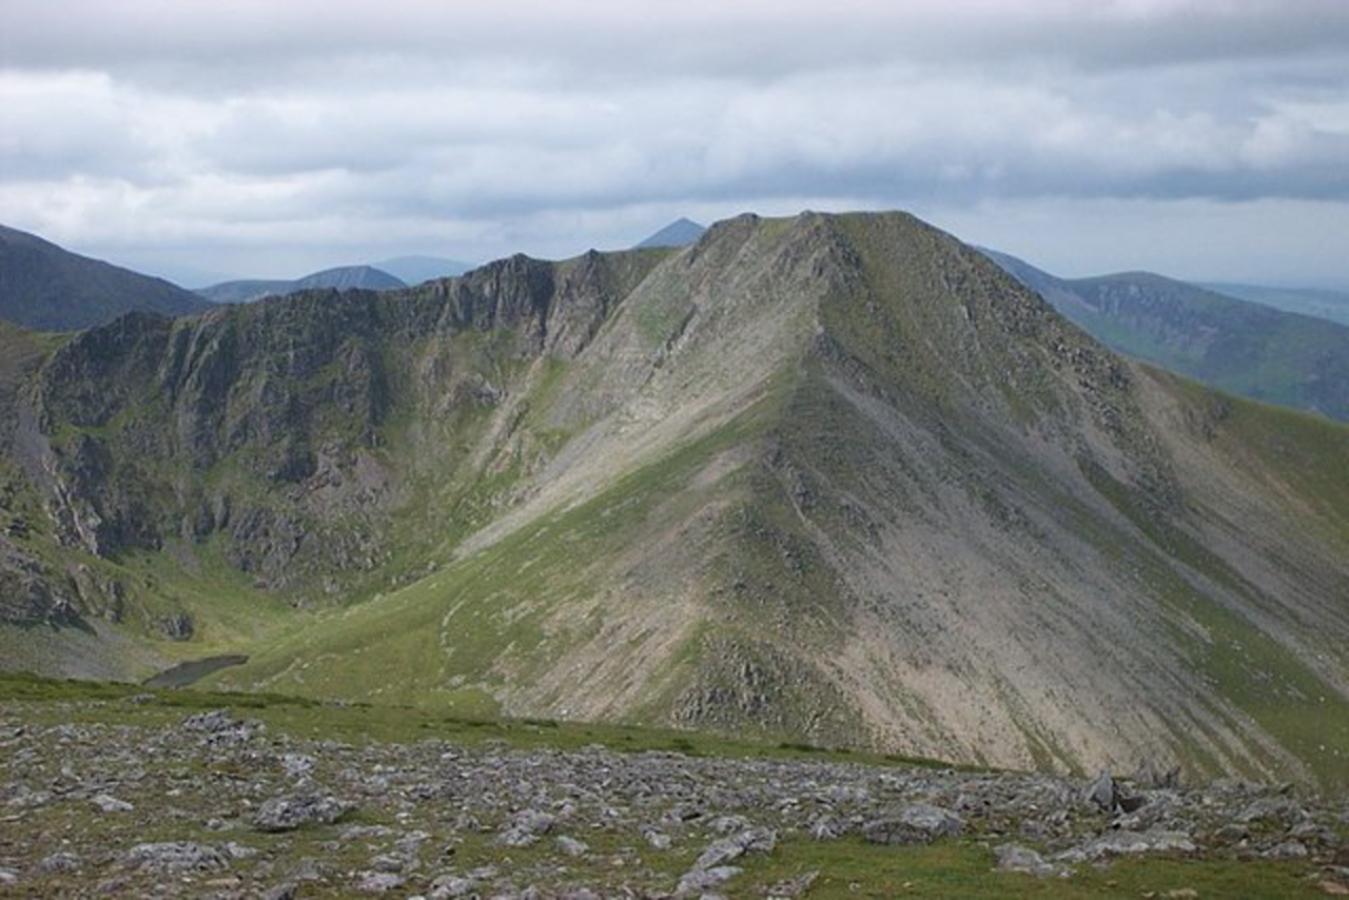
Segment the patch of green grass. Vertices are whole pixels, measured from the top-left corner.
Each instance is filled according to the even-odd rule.
[[[191,711],[220,708],[264,721],[270,729],[302,739],[333,740],[351,743],[439,740],[476,745],[494,739],[518,748],[543,747],[574,751],[596,744],[618,752],[662,751],[721,758],[764,758],[859,762],[863,764],[948,767],[943,761],[743,739],[707,732],[624,725],[485,716],[392,705],[323,702],[286,694],[231,692],[198,688],[152,689],[125,683],[50,679],[24,674],[0,674],[0,701],[34,704],[33,716],[53,722],[88,721],[142,725],[175,724]]]
[[[1246,900],[1285,900],[1289,898],[1323,896],[1296,863],[1202,861],[1151,856],[1145,859],[1119,859],[1107,867],[1081,866],[1073,877],[1040,879],[1025,874],[996,872],[992,850],[970,842],[945,842],[924,846],[878,846],[851,839],[821,843],[790,837],[780,842],[772,855],[743,857],[744,873],[734,884],[732,896],[762,896],[763,888],[813,872],[819,873],[806,896],[812,900],[879,898],[972,898],[1115,898],[1166,897],[1169,891],[1193,890],[1199,898],[1242,898]]]

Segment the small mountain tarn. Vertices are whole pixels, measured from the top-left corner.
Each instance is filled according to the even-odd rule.
[[[188,661],[177,664],[145,680],[144,684],[148,687],[164,687],[179,688],[191,685],[211,674],[232,666],[242,665],[248,661],[248,656],[240,654],[226,654]]]
[[[142,679],[192,643],[203,656],[247,652],[249,662],[209,675],[208,684],[495,715],[673,724],[804,743],[841,743],[962,762],[1082,773],[1139,766],[1343,786],[1349,749],[1349,523],[1349,428],[1227,396],[1114,355],[973,249],[905,214],[804,215],[789,219],[732,218],[685,248],[590,254],[556,264],[518,257],[402,292],[316,291],[174,321],[142,314],[36,349],[4,411],[0,564],[89,625],[78,645],[64,624],[0,625],[6,665],[68,674],[96,654],[103,669]]]

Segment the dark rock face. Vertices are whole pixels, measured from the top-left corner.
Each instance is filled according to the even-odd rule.
[[[160,622],[161,631],[172,640],[182,641],[189,640],[195,632],[195,627],[191,616],[185,613],[179,613],[162,618]]]
[[[61,627],[75,625],[79,620],[72,597],[61,590],[60,582],[55,580],[39,560],[12,544],[4,535],[0,535],[0,621],[25,626],[44,624]]]
[[[492,335],[492,365],[553,354],[568,358],[582,351],[630,285],[612,257],[593,253],[569,264],[556,264],[515,256],[459,277],[400,292],[313,290],[244,307],[216,308],[196,318],[177,321],[147,313],[132,313],[77,335],[53,353],[25,390],[0,396],[0,450],[14,442],[29,449],[17,455],[62,544],[113,560],[130,551],[157,551],[176,538],[202,544],[223,533],[226,558],[260,588],[285,591],[321,576],[330,592],[343,576],[372,571],[390,555],[385,533],[390,512],[406,500],[383,444],[384,422],[397,410],[442,416],[500,401],[501,389],[461,361],[445,372],[428,371],[426,347],[466,333]],[[9,618],[52,620],[60,608],[52,582],[15,552],[0,561],[0,576],[12,583]],[[191,636],[180,621],[158,617],[151,624],[177,639]],[[202,476],[224,471],[208,489]]]

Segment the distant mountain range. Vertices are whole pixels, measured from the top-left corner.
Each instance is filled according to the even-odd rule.
[[[1151,273],[1137,272],[1064,280],[1013,256],[985,249],[985,253],[1006,271],[1043,296],[1070,320],[1115,350],[1238,395],[1318,412],[1336,419],[1349,420],[1349,326],[1244,300]],[[1283,292],[1292,297],[1319,296],[1318,292]],[[1274,290],[1228,285],[1255,294]]]
[[[0,225],[0,318],[37,330],[62,331],[81,329],[107,322],[128,311],[138,309],[174,316],[198,312],[210,306],[196,295],[162,279],[147,276],[71,252],[34,235]]]
[[[1349,326],[1349,292],[1331,289],[1274,287],[1225,282],[1212,282],[1198,285],[1220,294],[1288,311],[1330,320]]]
[[[327,269],[295,280],[238,280],[225,282],[200,289],[195,293],[214,303],[237,303],[250,302],[266,296],[279,296],[303,290],[329,288],[344,290],[354,289],[383,290],[407,287],[405,282],[385,271],[368,265],[356,265]]]
[[[635,245],[634,249],[662,248],[669,247],[674,248],[687,246],[699,240],[707,230],[705,226],[681,217]]]
[[[397,257],[376,262],[371,264],[375,268],[394,276],[409,285],[415,285],[438,278],[459,276],[475,267],[470,263],[438,257],[414,255]]]

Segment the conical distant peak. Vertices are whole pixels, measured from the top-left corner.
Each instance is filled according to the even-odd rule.
[[[682,247],[690,245],[700,239],[707,230],[706,227],[687,218],[681,217],[658,231],[636,245],[640,249],[676,247]]]

